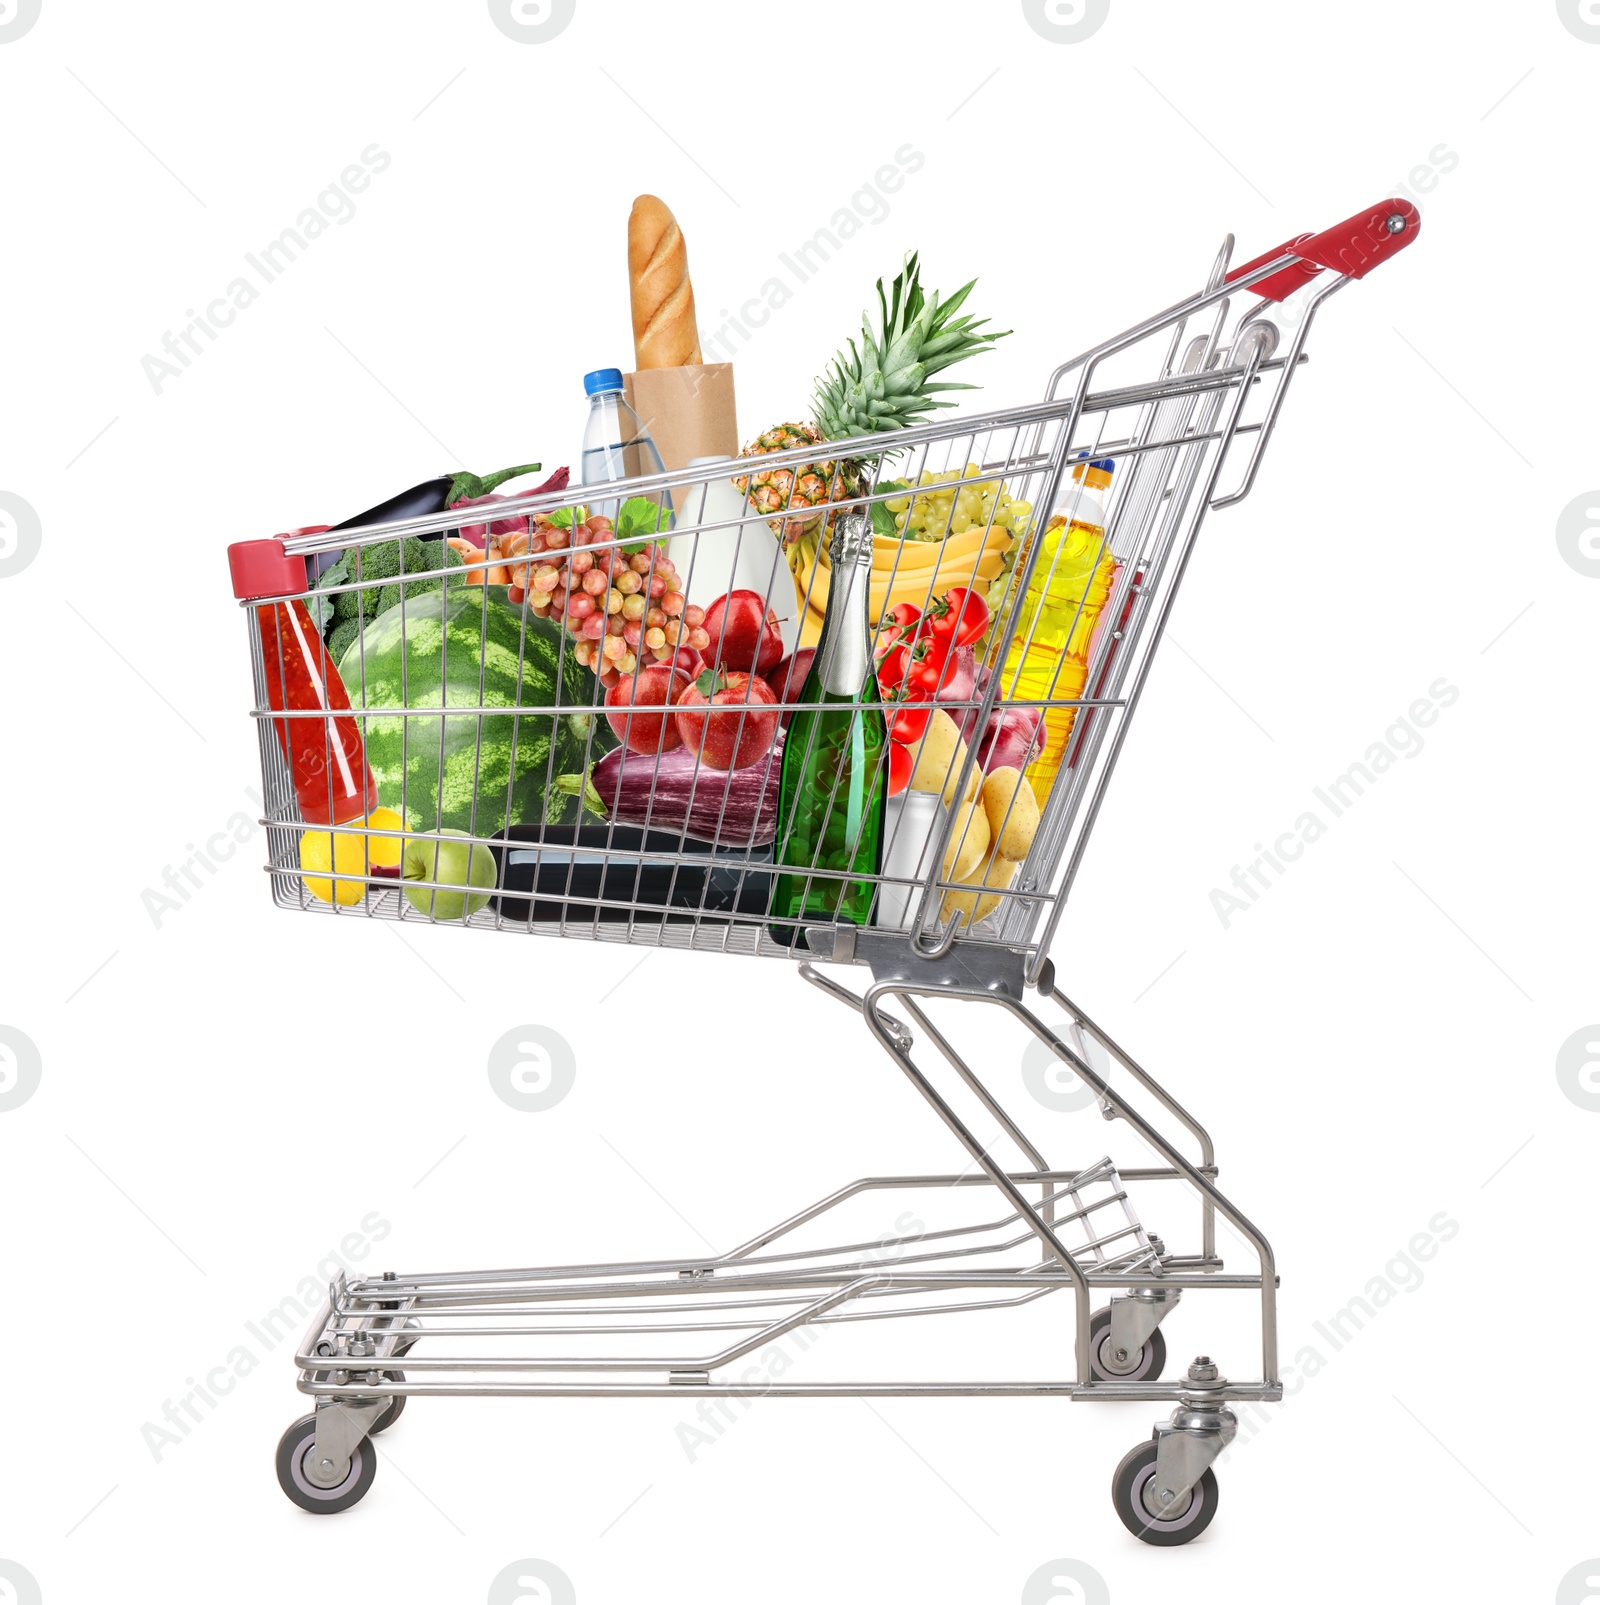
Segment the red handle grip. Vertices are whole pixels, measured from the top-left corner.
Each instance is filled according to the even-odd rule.
[[[309,581],[308,566],[304,558],[290,556],[284,551],[281,537],[234,543],[227,548],[231,576],[235,597],[241,600],[300,594],[307,589]],[[301,535],[325,532],[329,526],[305,526],[288,533]]]
[[[1275,301],[1282,301],[1318,275],[1322,268],[1312,263],[1300,261],[1264,279],[1250,287],[1250,293]],[[1303,234],[1227,273],[1226,282],[1231,283],[1288,253],[1298,253],[1303,244],[1314,236]]]
[[[1421,228],[1421,215],[1411,202],[1397,198],[1384,201],[1320,233],[1301,235],[1227,274],[1230,283],[1289,252],[1301,260],[1250,287],[1253,293],[1280,302],[1326,269],[1357,280],[1413,242]]]

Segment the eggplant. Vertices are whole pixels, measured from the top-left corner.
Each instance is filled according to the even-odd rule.
[[[535,463],[506,469],[482,479],[468,472],[460,471],[420,483],[330,528],[333,532],[431,515],[442,512],[464,498],[486,497],[497,485],[537,470],[543,465]],[[336,549],[316,555],[314,579],[342,558],[345,549]],[[548,481],[537,489],[566,488],[564,479],[559,487]]]
[[[769,845],[775,840],[784,736],[780,734],[772,750],[747,768],[727,772],[710,769],[688,748],[680,747],[660,755],[632,753],[622,746],[600,759],[591,769],[590,780],[608,818],[614,822],[653,829],[727,847],[742,848]],[[571,777],[559,777],[556,785],[561,788]]]
[[[335,531],[429,515],[444,511],[449,505],[450,492],[457,475],[444,475],[413,487],[330,528]],[[343,557],[345,549],[335,549],[316,554],[314,579]]]

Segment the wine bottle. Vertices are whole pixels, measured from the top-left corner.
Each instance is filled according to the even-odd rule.
[[[780,781],[771,934],[782,946],[799,946],[804,927],[785,923],[796,920],[869,923],[877,882],[852,877],[880,874],[887,788],[887,727],[882,709],[862,705],[881,700],[874,670],[869,616],[872,539],[870,519],[863,515],[838,516],[831,541],[831,584],[817,650],[787,733]]]

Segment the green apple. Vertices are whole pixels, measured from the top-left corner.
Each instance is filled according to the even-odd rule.
[[[406,898],[418,912],[441,921],[455,921],[482,909],[489,901],[488,893],[438,890],[429,885],[494,888],[497,880],[495,858],[488,847],[472,843],[465,832],[443,829],[439,835],[460,840],[407,839],[402,857],[401,874]]]

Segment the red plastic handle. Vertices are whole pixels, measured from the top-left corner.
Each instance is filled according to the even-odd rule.
[[[1301,260],[1250,287],[1253,293],[1280,302],[1325,269],[1357,280],[1413,242],[1420,230],[1422,219],[1414,203],[1392,197],[1320,233],[1301,235],[1226,275],[1230,283],[1289,252]]]
[[[1275,301],[1282,301],[1320,273],[1321,268],[1314,263],[1300,261],[1250,287],[1250,293]],[[1231,283],[1288,253],[1298,253],[1305,242],[1314,237],[1310,233],[1297,236],[1274,249],[1231,271],[1226,277],[1226,282]]]
[[[282,544],[284,537],[233,543],[228,548],[229,567],[235,597],[240,600],[296,595],[306,591],[308,583],[308,568],[305,558],[288,556]],[[306,526],[288,533],[293,536],[325,532],[329,526]]]

